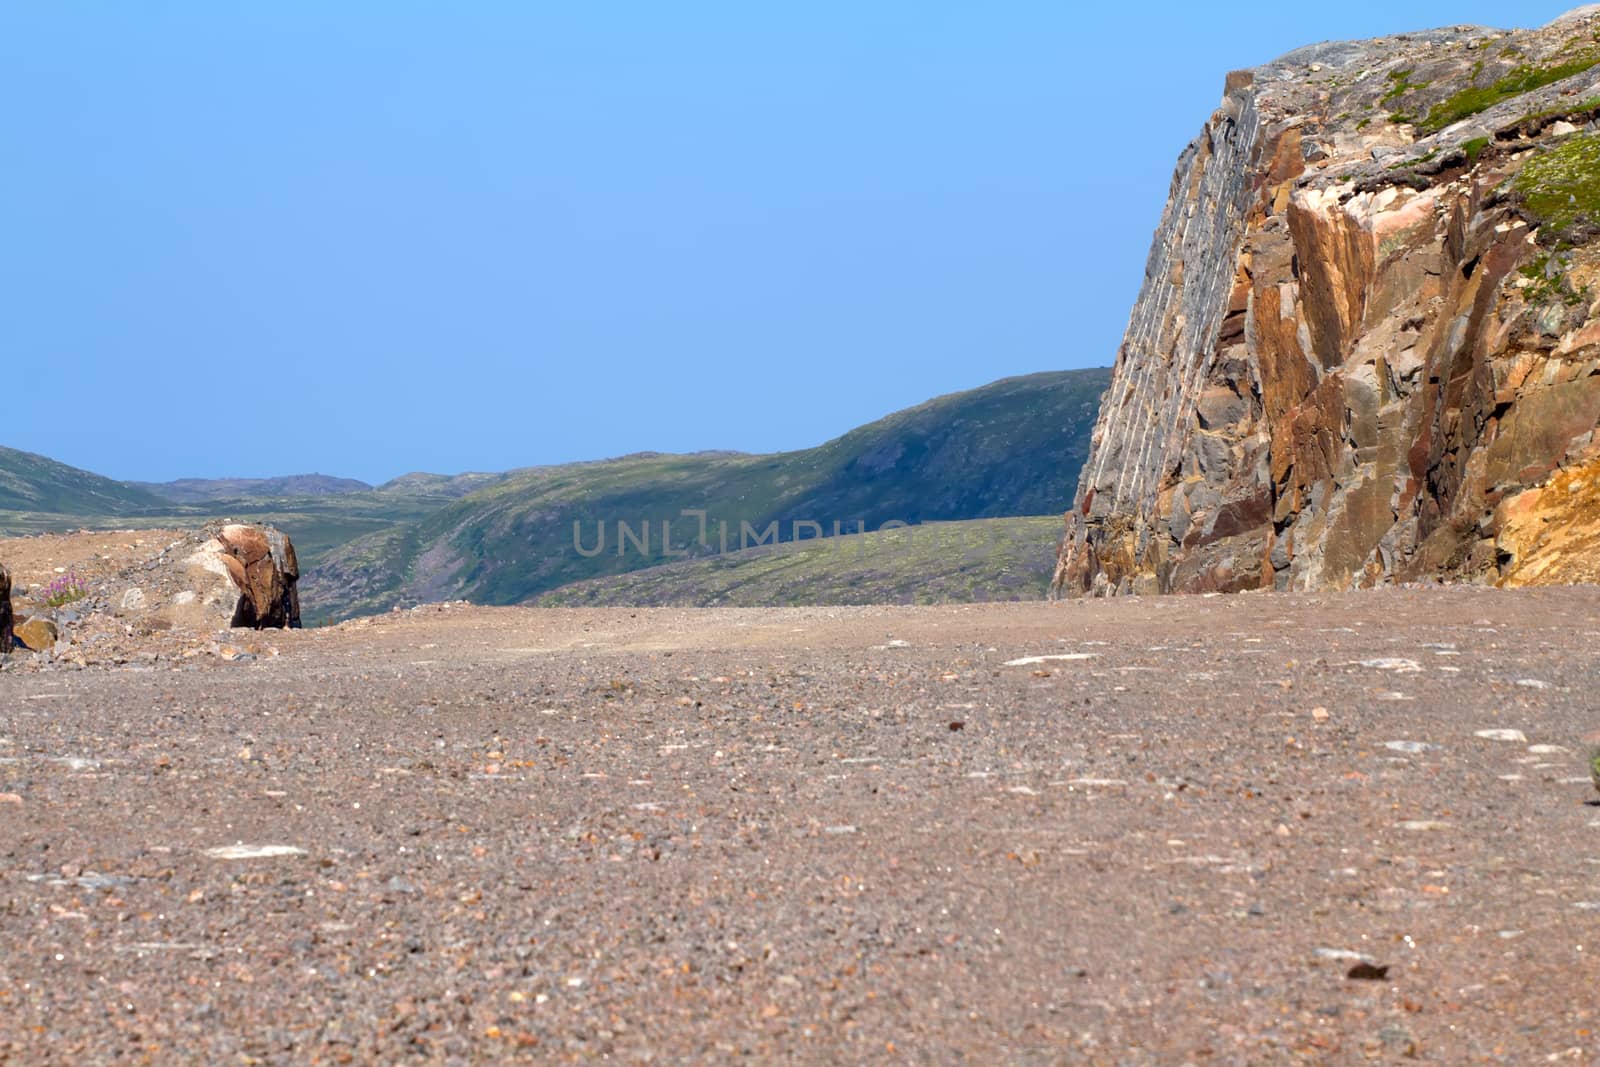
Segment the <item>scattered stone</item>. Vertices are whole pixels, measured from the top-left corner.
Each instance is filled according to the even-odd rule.
[[[21,806],[23,803],[22,797],[15,793],[0,793],[0,804]]]
[[[1528,678],[1516,679],[1515,684],[1520,687],[1536,689],[1541,690],[1551,688],[1550,683],[1538,679]]]
[[[1524,743],[1528,740],[1521,730],[1496,728],[1475,731],[1474,736],[1484,739],[1498,741]]]
[[[1426,832],[1441,831],[1450,829],[1452,824],[1446,822],[1434,820],[1407,820],[1397,824],[1399,828],[1409,831],[1418,832]]]
[[[1386,979],[1390,966],[1363,961],[1355,964],[1348,970],[1346,976],[1348,980],[1360,980],[1377,981]]]
[[[146,596],[142,589],[135,587],[131,587],[124,592],[119,604],[123,611],[136,611],[142,609],[146,603]]]

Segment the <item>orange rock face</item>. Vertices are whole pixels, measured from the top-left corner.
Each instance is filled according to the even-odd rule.
[[[1600,17],[1590,13],[1516,35],[1467,28],[1307,49],[1229,81],[1225,103],[1181,161],[1059,553],[1055,589],[1069,595],[1274,588],[1340,589],[1429,577],[1515,584],[1596,580],[1600,527],[1600,252],[1600,219],[1541,217],[1522,171],[1529,163],[1575,148],[1600,116],[1600,65],[1571,72],[1572,42],[1600,33]],[[1516,68],[1566,73],[1546,84],[1457,119],[1463,90],[1485,88]]]

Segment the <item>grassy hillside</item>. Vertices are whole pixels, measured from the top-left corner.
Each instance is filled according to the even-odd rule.
[[[28,452],[0,446],[0,511],[35,512],[95,515],[119,515],[164,504],[162,500],[146,490],[119,482]]]
[[[332,617],[385,609],[390,605],[460,597],[486,603],[517,603],[573,582],[723,551],[722,530],[732,551],[773,529],[781,541],[815,535],[814,522],[825,532],[879,529],[886,522],[916,523],[1059,512],[1071,502],[1108,370],[1098,369],[1031,375],[940,398],[884,418],[816,448],[764,456],[725,453],[632,456],[609,461],[521,471],[439,510],[404,531],[387,531],[331,551],[306,577],[303,599],[310,613]],[[698,544],[698,519],[682,514],[691,508],[707,512],[707,544]],[[670,522],[672,555],[663,548],[661,533]]]
[[[1054,546],[1063,528],[1060,515],[949,522],[748,549],[723,555],[656,566],[622,575],[586,580],[539,596],[537,603],[546,606],[737,606],[905,603],[909,604],[1043,599],[1055,561]]]

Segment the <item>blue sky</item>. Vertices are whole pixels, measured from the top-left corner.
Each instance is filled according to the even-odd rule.
[[[1262,63],[1300,44],[1461,23],[1541,25],[1571,3],[1354,3],[1253,8],[1169,3],[1115,4],[834,0],[787,4],[462,2],[80,3],[53,0],[0,11],[0,225],[8,418],[0,441],[120,478],[281,474],[315,470],[378,481],[411,470],[489,470],[650,450],[802,448],[925,398],[1025,372],[1109,364],[1115,353],[1177,154],[1217,103],[1226,70]]]

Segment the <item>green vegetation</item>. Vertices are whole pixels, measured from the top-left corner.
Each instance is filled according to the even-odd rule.
[[[403,528],[363,538],[330,552],[306,575],[306,609],[340,617],[406,603],[462,597],[491,605],[517,603],[573,582],[723,552],[724,529],[730,552],[768,538],[783,542],[826,534],[876,530],[891,521],[909,523],[1056,513],[1071,503],[1108,370],[1036,374],[942,397],[859,428],[819,447],[775,455],[647,455],[519,472]],[[706,538],[701,544],[698,514],[705,512]]]
[[[1434,106],[1419,126],[1420,132],[1433,133],[1513,97],[1529,92],[1585,71],[1600,63],[1600,53],[1590,52],[1566,62],[1542,68],[1519,66],[1487,86],[1469,86]]]
[[[548,606],[744,606],[899,603],[908,604],[1043,599],[1054,565],[1053,546],[1062,533],[1059,515],[952,522],[752,548],[728,554],[658,566],[620,576],[594,579],[559,588],[538,598],[537,604]]]
[[[1391,86],[1379,102],[1385,105],[1397,99],[1413,89],[1421,89],[1426,87],[1428,83],[1413,84],[1409,81],[1410,75],[1415,72],[1411,69],[1389,71],[1387,78]]]
[[[1528,161],[1514,180],[1513,186],[1525,209],[1537,219],[1548,238],[1564,238],[1578,222],[1600,224],[1600,135],[1587,135],[1570,139],[1554,149]]]
[[[1519,274],[1533,283],[1524,289],[1524,296],[1530,305],[1541,305],[1559,301],[1569,307],[1575,307],[1587,301],[1589,294],[1587,288],[1581,291],[1573,289],[1567,275],[1570,264],[1566,256],[1566,249],[1560,249],[1553,253],[1544,254],[1519,269]]]
[[[1490,143],[1490,139],[1486,137],[1477,137],[1467,141],[1462,145],[1462,149],[1466,156],[1469,165],[1475,165],[1479,158]]]

